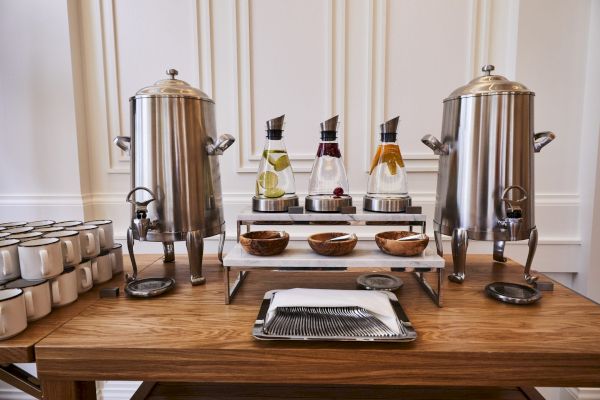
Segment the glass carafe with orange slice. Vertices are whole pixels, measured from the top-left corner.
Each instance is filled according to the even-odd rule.
[[[381,124],[380,142],[375,155],[372,160],[369,172],[367,195],[364,201],[364,209],[371,211],[394,212],[400,212],[405,211],[406,206],[410,205],[410,198],[408,194],[407,177],[404,162],[397,141],[397,131],[399,116]]]
[[[253,198],[253,211],[276,212],[282,212],[287,211],[289,207],[298,205],[298,198],[295,192],[295,182],[292,168],[283,138],[283,124],[285,115],[267,121],[266,140],[257,174],[255,186],[255,195]]]

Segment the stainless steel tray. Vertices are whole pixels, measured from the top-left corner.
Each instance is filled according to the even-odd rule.
[[[407,342],[415,340],[417,336],[416,332],[394,293],[388,292],[383,292],[388,296],[399,323],[401,334],[387,334],[383,332],[379,335],[358,335],[350,333],[346,334],[339,334],[341,326],[345,326],[343,322],[336,325],[336,321],[331,322],[331,327],[336,326],[336,329],[331,329],[331,334],[326,334],[312,335],[307,333],[311,330],[307,327],[303,327],[298,329],[293,329],[285,334],[277,333],[270,333],[270,331],[275,331],[280,332],[280,329],[274,329],[265,326],[267,313],[273,296],[278,290],[271,290],[266,293],[263,299],[252,333],[255,338],[261,340],[308,340],[331,341],[359,341],[382,342]],[[319,321],[308,321],[320,327],[319,331],[323,331],[322,327],[327,324],[327,316],[332,316],[336,309],[324,308]],[[335,316],[339,321],[339,317],[347,317],[347,314],[351,312],[356,321],[360,322],[361,316],[365,315],[366,310],[345,307],[345,315],[341,314]],[[301,310],[286,310],[289,312],[296,312],[303,313],[302,318],[298,318],[297,321],[305,321],[312,316],[309,311],[307,316],[305,307]],[[370,316],[366,315],[364,320],[368,320]],[[378,329],[375,325],[372,329]]]

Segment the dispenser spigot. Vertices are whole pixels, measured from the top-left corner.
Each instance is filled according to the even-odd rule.
[[[505,213],[506,217],[498,222],[499,226],[507,232],[507,240],[517,240],[520,232],[523,221],[523,213],[520,204],[528,198],[527,192],[523,187],[516,185],[509,186],[503,191],[501,199],[506,206]],[[511,190],[517,190],[522,193],[522,197],[516,200],[509,199],[508,195]]]
[[[129,192],[126,198],[126,201],[134,205],[135,216],[132,221],[132,227],[135,231],[137,237],[142,241],[146,240],[147,234],[149,230],[155,227],[156,223],[152,222],[147,216],[148,210],[148,206],[156,197],[149,188],[139,186],[141,187],[136,187]],[[151,198],[147,200],[139,202],[133,199],[132,196],[137,190],[143,190],[147,192],[151,195]]]

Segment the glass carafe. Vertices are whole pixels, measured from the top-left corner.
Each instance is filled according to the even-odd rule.
[[[321,124],[321,139],[313,165],[309,181],[309,194],[305,201],[305,207],[307,211],[326,212],[339,212],[345,207],[352,205],[352,198],[348,195],[349,189],[348,180],[342,158],[341,152],[337,140],[337,125],[338,115],[326,121]]]
[[[298,198],[295,192],[295,181],[291,164],[283,139],[283,127],[284,115],[267,121],[266,139],[255,181],[255,195],[252,200],[252,207],[254,211],[265,212],[284,212],[289,211],[289,207],[293,207],[298,206]]]
[[[367,194],[364,199],[364,209],[370,211],[393,212],[403,212],[410,203],[410,198],[408,194],[407,181],[407,176],[404,163],[400,149],[397,143],[397,128],[400,117],[397,117],[381,124],[380,142],[370,165],[368,181]]]

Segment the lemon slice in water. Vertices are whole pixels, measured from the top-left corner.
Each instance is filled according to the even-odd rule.
[[[257,181],[260,186],[265,189],[272,189],[276,187],[278,182],[278,179],[277,174],[271,171],[266,171],[261,173],[258,177]]]
[[[280,188],[274,188],[265,190],[264,195],[269,198],[277,198],[282,196],[285,194],[285,190],[284,190]]]

